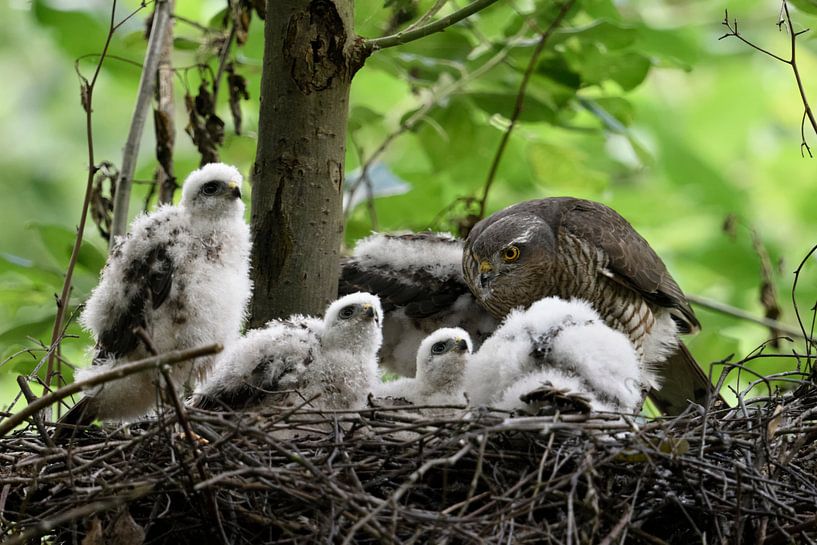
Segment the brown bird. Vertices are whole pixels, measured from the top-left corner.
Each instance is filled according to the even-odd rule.
[[[647,372],[658,372],[651,397],[661,409],[670,414],[678,414],[688,405],[687,399],[703,403],[712,387],[711,382],[678,339],[678,334],[694,333],[700,329],[700,324],[682,291],[652,248],[621,215],[603,204],[569,197],[559,197],[528,201],[513,205],[477,223],[468,236],[463,251],[463,270],[465,281],[479,302],[496,318],[501,319],[516,307],[526,307],[543,297],[580,298],[589,302],[610,326],[626,334],[635,346]]]

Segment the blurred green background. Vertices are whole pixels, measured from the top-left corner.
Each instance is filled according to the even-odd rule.
[[[686,292],[738,306],[760,316],[761,263],[758,247],[767,253],[784,323],[796,324],[790,295],[794,269],[817,240],[816,159],[800,157],[800,121],[803,109],[790,68],[730,38],[719,41],[725,9],[738,19],[742,35],[781,55],[788,56],[789,36],[776,27],[781,2],[762,0],[584,0],[552,38],[531,81],[525,109],[502,160],[487,206],[490,212],[517,201],[544,196],[571,195],[599,200],[617,209],[650,241]],[[479,196],[538,34],[554,16],[553,4],[539,0],[504,0],[454,28],[412,44],[375,53],[353,80],[346,172],[353,173],[385,143],[375,184],[387,177],[408,185],[409,191],[354,208],[347,223],[346,244],[376,229],[455,229],[468,209],[458,198]],[[12,0],[0,4],[0,65],[7,81],[0,89],[0,164],[6,198],[0,200],[0,356],[0,402],[5,406],[17,391],[14,376],[32,371],[44,352],[81,208],[87,169],[86,138],[74,60],[101,51],[110,16],[109,0]],[[119,164],[133,109],[139,74],[145,48],[144,27],[150,4],[117,31],[94,95],[95,158]],[[244,132],[234,133],[224,90],[217,109],[227,126],[221,156],[248,176],[254,158],[263,45],[262,22],[253,15],[246,44],[230,51],[239,73],[246,78],[250,99],[242,104]],[[217,46],[224,37],[225,0],[177,0],[176,13],[207,28],[176,20],[174,66],[217,65]],[[698,359],[705,363],[749,353],[770,336],[766,328],[697,307],[704,331],[687,342]],[[434,3],[427,0],[357,0],[356,29],[364,37],[382,36],[413,22]],[[182,98],[186,88],[195,95],[203,71],[179,70],[176,82],[176,172],[181,180],[200,159],[184,128],[188,121]],[[90,222],[71,300],[72,310],[87,296],[104,261],[106,243]],[[807,33],[798,39],[798,61],[807,90],[817,102],[817,33]],[[817,292],[817,268],[811,259],[801,278],[797,297],[808,327]],[[68,363],[86,366],[89,338],[74,324],[61,348]],[[135,178],[151,181],[156,164],[152,122],[147,124]],[[815,2],[801,0],[791,7],[796,29],[817,25]],[[767,374],[795,366],[791,359],[753,360],[751,368]],[[136,185],[131,213],[142,210],[148,185]],[[116,18],[122,19],[140,4],[120,1]],[[77,66],[88,77],[97,58],[85,57]],[[782,343],[781,350],[788,353],[802,343]],[[807,140],[817,147],[817,136],[806,130]],[[444,7],[444,15],[463,1]]]

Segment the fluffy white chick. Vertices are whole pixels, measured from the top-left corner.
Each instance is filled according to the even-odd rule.
[[[463,394],[463,380],[468,358],[472,349],[471,339],[467,332],[460,328],[441,328],[425,338],[420,345],[416,357],[416,374],[414,378],[402,378],[381,384],[374,393],[381,397],[403,398],[415,405],[436,405],[459,404],[465,401]]]
[[[316,358],[319,348],[319,336],[324,324],[320,319],[296,315],[284,320],[272,320],[262,328],[248,331],[243,337],[231,345],[218,357],[212,373],[197,390],[189,404],[195,407],[214,410],[260,408],[266,405],[285,405],[292,401],[291,391],[300,387],[305,370]]]
[[[424,232],[396,235],[377,233],[359,241],[350,257],[343,259],[339,288],[341,294],[364,290],[379,295],[384,310],[383,341],[380,356],[382,366],[402,376],[414,377],[417,350],[421,342],[431,333],[443,327],[459,327],[467,331],[476,347],[497,327],[498,321],[483,309],[469,290],[462,273],[462,241],[447,233]]]
[[[473,357],[466,374],[466,391],[474,404],[501,404],[508,408],[526,387],[531,391],[548,384],[559,391],[584,394],[593,409],[601,411],[616,410],[631,412],[639,408],[642,398],[642,389],[651,386],[652,376],[641,369],[638,354],[626,336],[606,325],[588,303],[577,299],[567,301],[554,297],[548,297],[536,302],[526,310],[514,310]]]
[[[382,323],[383,315],[379,298],[369,293],[358,292],[344,296],[332,303],[326,310],[319,338],[319,348],[314,359],[303,373],[301,395],[307,400],[319,395],[312,403],[315,407],[327,409],[360,409],[366,406],[368,395],[379,380],[377,354],[382,342]]]
[[[124,363],[148,357],[152,354],[135,331],[140,328],[146,332],[159,353],[217,342],[227,345],[238,338],[251,292],[249,273],[250,235],[248,226],[243,218],[244,206],[240,198],[242,177],[235,167],[214,162],[192,172],[184,182],[181,201],[178,205],[162,205],[154,213],[140,215],[132,223],[128,234],[115,241],[98,285],[93,291],[80,318],[82,325],[90,331],[95,341],[92,367],[77,372],[77,379],[81,380]],[[156,400],[157,372],[145,372],[110,382],[86,392],[85,396],[62,420],[69,423],[86,423],[98,418],[105,420],[130,420],[146,414],[153,408]],[[171,368],[172,380],[186,389],[209,372],[214,357],[203,357]]]

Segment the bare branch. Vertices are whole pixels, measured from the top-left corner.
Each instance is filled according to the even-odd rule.
[[[100,373],[85,380],[74,382],[53,392],[46,394],[32,402],[25,408],[4,420],[0,424],[0,437],[5,435],[35,413],[47,407],[60,400],[79,392],[84,389],[115,380],[149,369],[177,363],[220,352],[224,348],[218,342],[204,346],[185,350],[177,350],[118,366],[108,371]]]
[[[498,0],[475,0],[474,2],[444,17],[426,25],[408,30],[402,31],[390,36],[366,40],[363,45],[369,50],[374,51],[408,43],[438,32],[442,31],[475,13],[480,11],[495,3]]]
[[[499,164],[503,155],[511,134],[517,122],[523,108],[527,87],[546,43],[548,39],[564,19],[576,0],[567,0],[562,6],[554,19],[542,34],[533,53],[523,76],[517,95],[509,126],[503,135],[487,176],[479,203],[478,219],[484,217],[487,199],[489,193],[497,172]]]
[[[51,337],[44,388],[44,392],[48,390],[54,370],[56,347],[62,336],[65,314],[68,307],[72,285],[73,274],[81,246],[93,190],[94,178],[98,168],[95,163],[94,152],[92,114],[92,102],[95,85],[108,51],[113,36],[118,27],[142,8],[138,8],[119,23],[115,23],[116,0],[112,4],[109,28],[104,45],[92,77],[90,81],[82,75],[79,69],[79,60],[75,64],[75,69],[81,81],[80,92],[82,105],[85,112],[87,146],[88,150],[88,172],[86,184],[86,189],[77,234],[67,268],[61,293],[57,301],[57,310]]]
[[[157,70],[157,102],[154,112],[154,129],[156,136],[156,155],[158,164],[156,170],[155,183],[150,190],[158,189],[158,204],[171,203],[177,186],[174,170],[173,158],[175,139],[173,76],[171,57],[173,46],[173,18],[167,22],[167,28],[162,45],[159,63]],[[174,9],[175,0],[167,0],[170,10]]]
[[[745,44],[762,53],[788,65],[792,68],[804,108],[804,113],[801,122],[801,156],[805,156],[805,151],[812,158],[811,150],[805,139],[805,120],[808,119],[813,130],[817,134],[817,121],[809,104],[796,60],[796,38],[810,30],[795,31],[786,0],[783,0],[777,25],[779,30],[786,29],[790,37],[790,59],[784,58],[758,46],[745,38],[739,33],[737,19],[730,23],[727,11],[722,23],[729,31],[718,39],[735,37]]]
[[[112,246],[115,242],[116,238],[125,234],[127,229],[128,214],[133,174],[138,156],[142,133],[147,116],[149,106],[153,97],[157,70],[165,34],[170,23],[169,6],[167,0],[157,0],[148,44],[135,107],[130,129],[123,153],[123,157],[116,192],[110,242]]]
[[[757,316],[745,310],[729,305],[725,303],[704,297],[692,294],[687,294],[687,299],[693,304],[700,307],[726,315],[750,322],[778,331],[783,334],[798,338],[808,339],[803,331],[795,327],[773,319]]]

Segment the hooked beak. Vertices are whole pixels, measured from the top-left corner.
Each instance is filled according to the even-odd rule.
[[[497,275],[492,266],[490,262],[486,260],[481,260],[479,267],[479,277],[478,275],[479,287],[483,290],[487,290],[489,286],[494,279]]]
[[[375,311],[373,306],[369,304],[365,304],[361,307],[363,308],[364,316],[369,319],[375,318]]]
[[[227,185],[228,190],[229,190],[231,195],[235,198],[241,198],[241,189],[239,184],[234,181],[230,181]]]
[[[468,345],[465,339],[457,338],[455,339],[454,340],[454,347],[455,351],[462,352],[467,352],[468,348]]]

